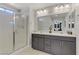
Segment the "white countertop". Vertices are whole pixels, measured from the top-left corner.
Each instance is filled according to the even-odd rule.
[[[43,33],[38,32],[34,32],[31,34],[39,34],[48,35],[52,35],[61,36],[72,37],[77,37],[74,35],[67,34],[59,33],[49,33],[41,32]]]

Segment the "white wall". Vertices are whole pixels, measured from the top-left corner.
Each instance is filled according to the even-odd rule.
[[[28,29],[28,47],[31,47],[31,35],[35,28],[34,29],[35,25],[35,21],[34,16],[34,11],[32,7],[30,7],[29,10],[29,17],[28,26],[29,24]]]
[[[75,27],[76,39],[76,52],[78,56],[79,54],[79,4],[75,4],[75,6],[74,6],[76,10],[76,17],[75,21],[76,19],[75,24],[76,22]]]

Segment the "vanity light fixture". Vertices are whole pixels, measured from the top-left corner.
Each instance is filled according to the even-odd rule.
[[[38,17],[39,16],[43,14],[43,11],[42,10],[38,10],[37,13]]]
[[[41,10],[39,10],[36,12],[38,16],[40,16],[45,15],[49,12],[45,9]]]
[[[65,5],[56,6],[54,9],[55,13],[67,12],[69,11],[70,6],[67,4]]]

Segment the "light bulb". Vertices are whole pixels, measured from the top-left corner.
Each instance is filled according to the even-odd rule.
[[[35,12],[38,14],[39,14],[39,11]]]
[[[45,15],[48,14],[48,10],[45,9],[44,12]]]
[[[48,10],[44,10],[45,14],[47,11]]]
[[[69,5],[65,5],[65,8],[69,8]]]
[[[58,10],[60,8],[56,7],[55,6],[55,10]]]
[[[43,12],[41,9],[40,11],[41,15]]]
[[[55,13],[56,12],[60,11],[58,9],[60,8],[56,7],[54,9]]]
[[[35,12],[37,13],[37,16],[40,16],[40,11]]]
[[[61,5],[59,9],[60,12],[63,12],[64,8],[62,5]]]
[[[65,11],[68,12],[70,8],[70,6],[69,5],[65,5]]]

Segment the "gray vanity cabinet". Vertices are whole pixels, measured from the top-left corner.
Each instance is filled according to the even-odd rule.
[[[48,35],[34,34],[32,34],[32,48],[37,49],[35,50],[40,50],[54,55],[76,55],[76,38],[74,37],[68,37],[60,36]]]

